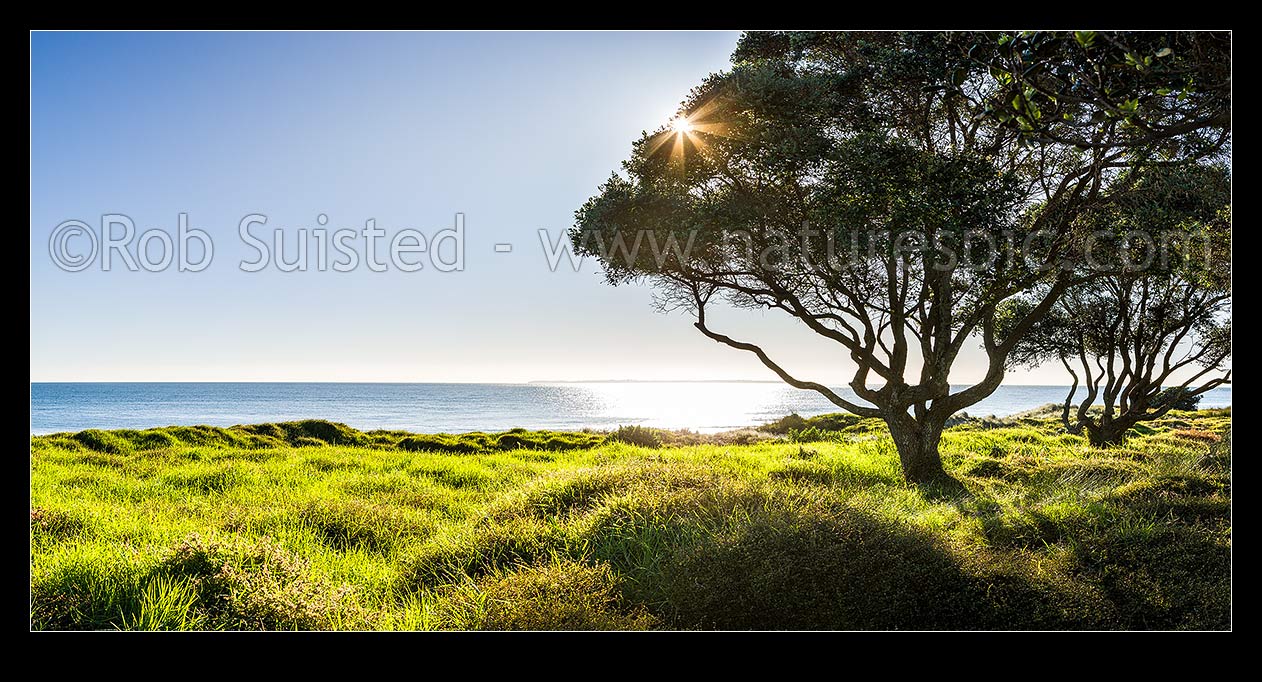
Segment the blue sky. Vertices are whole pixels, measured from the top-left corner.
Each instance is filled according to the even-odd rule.
[[[726,68],[737,33],[638,32],[634,33],[35,33],[31,39],[31,376],[34,381],[292,380],[297,381],[518,381],[576,379],[774,379],[755,359],[704,339],[683,316],[654,313],[647,288],[605,286],[594,263],[551,272],[536,231],[562,232],[572,224],[574,211],[622,161],[641,132],[666,123],[688,91],[708,73]],[[255,212],[289,235],[319,227],[317,215],[328,216],[327,229],[361,229],[370,218],[388,232],[410,227],[430,236],[465,215],[464,271],[242,272],[237,264],[256,255],[238,236],[238,221]],[[141,232],[155,227],[174,234],[180,212],[215,241],[215,261],[202,272],[59,270],[49,255],[49,237],[62,221],[77,219],[96,227],[103,213],[126,213]],[[851,368],[844,354],[788,320],[740,310],[714,320],[731,335],[762,341],[792,369],[812,378],[844,384]],[[981,353],[966,354],[953,380],[967,381],[981,376]],[[1010,378],[1011,383],[1064,383],[1059,373],[1049,369]],[[512,253],[495,253],[496,243],[513,243]]]

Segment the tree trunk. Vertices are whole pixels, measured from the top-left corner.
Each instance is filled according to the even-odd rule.
[[[1064,367],[1072,377],[1073,380],[1067,396],[1064,401],[1062,408],[1061,421],[1068,434],[1079,435],[1083,432],[1083,424],[1071,422],[1070,416],[1072,404],[1075,397],[1079,384],[1078,374],[1076,373],[1066,357],[1062,355],[1060,359]]]
[[[1074,423],[1070,418],[1071,407],[1068,400],[1063,407],[1061,418],[1063,426],[1068,434],[1075,435],[1081,435],[1083,430],[1082,423]]]
[[[1097,447],[1104,447],[1120,445],[1125,442],[1127,432],[1135,424],[1120,422],[1112,422],[1096,424],[1086,421],[1083,425],[1090,445]]]
[[[1092,430],[1088,430],[1088,439],[1091,445],[1098,447],[1103,447],[1114,446],[1123,444],[1126,439],[1126,433],[1130,428],[1122,425],[1111,425],[1109,426]]]
[[[905,479],[910,483],[921,485],[947,482],[952,483],[956,482],[943,469],[938,448],[944,426],[944,421],[925,419],[917,420],[908,416],[886,420],[897,450]]]

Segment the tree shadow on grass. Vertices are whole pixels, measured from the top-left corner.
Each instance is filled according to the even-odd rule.
[[[962,503],[973,499],[973,495],[964,484],[958,479],[949,475],[944,475],[929,481],[915,485],[926,499],[935,502]]]
[[[692,547],[681,553],[665,572],[662,619],[682,628],[757,630],[887,630],[1068,628],[1085,625],[1080,619],[1090,608],[1074,603],[1055,585],[1041,583],[1019,570],[979,573],[976,562],[965,563],[932,535],[855,510],[842,509],[823,516],[817,513],[762,519],[728,535]]]

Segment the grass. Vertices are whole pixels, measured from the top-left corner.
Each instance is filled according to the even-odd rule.
[[[782,420],[759,431],[715,436],[626,428],[614,434],[511,431],[503,434],[418,435],[399,432],[360,432],[338,424],[315,421],[235,427],[183,427],[38,436],[31,439],[31,625],[37,629],[992,629],[1221,629],[1230,628],[1230,410],[1172,413],[1116,448],[1098,449],[1061,432],[1054,418],[965,420],[944,433],[945,466],[966,485],[969,494],[943,498],[903,484],[892,444],[881,426],[846,415]]]

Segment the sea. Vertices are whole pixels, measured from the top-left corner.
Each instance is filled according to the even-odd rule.
[[[324,418],[362,430],[385,429],[429,433],[507,430],[511,428],[574,430],[585,428],[606,429],[632,425],[714,432],[766,423],[791,413],[811,416],[839,410],[819,395],[774,382],[611,382],[501,384],[479,383],[31,383],[31,434],[70,432],[91,428],[111,429],[203,424],[216,426]],[[1065,399],[1067,386],[1006,385],[966,411],[972,416],[1006,416]],[[1220,387],[1204,394],[1201,407],[1223,407],[1231,405],[1231,387]],[[843,396],[854,397],[850,390],[837,389]]]

